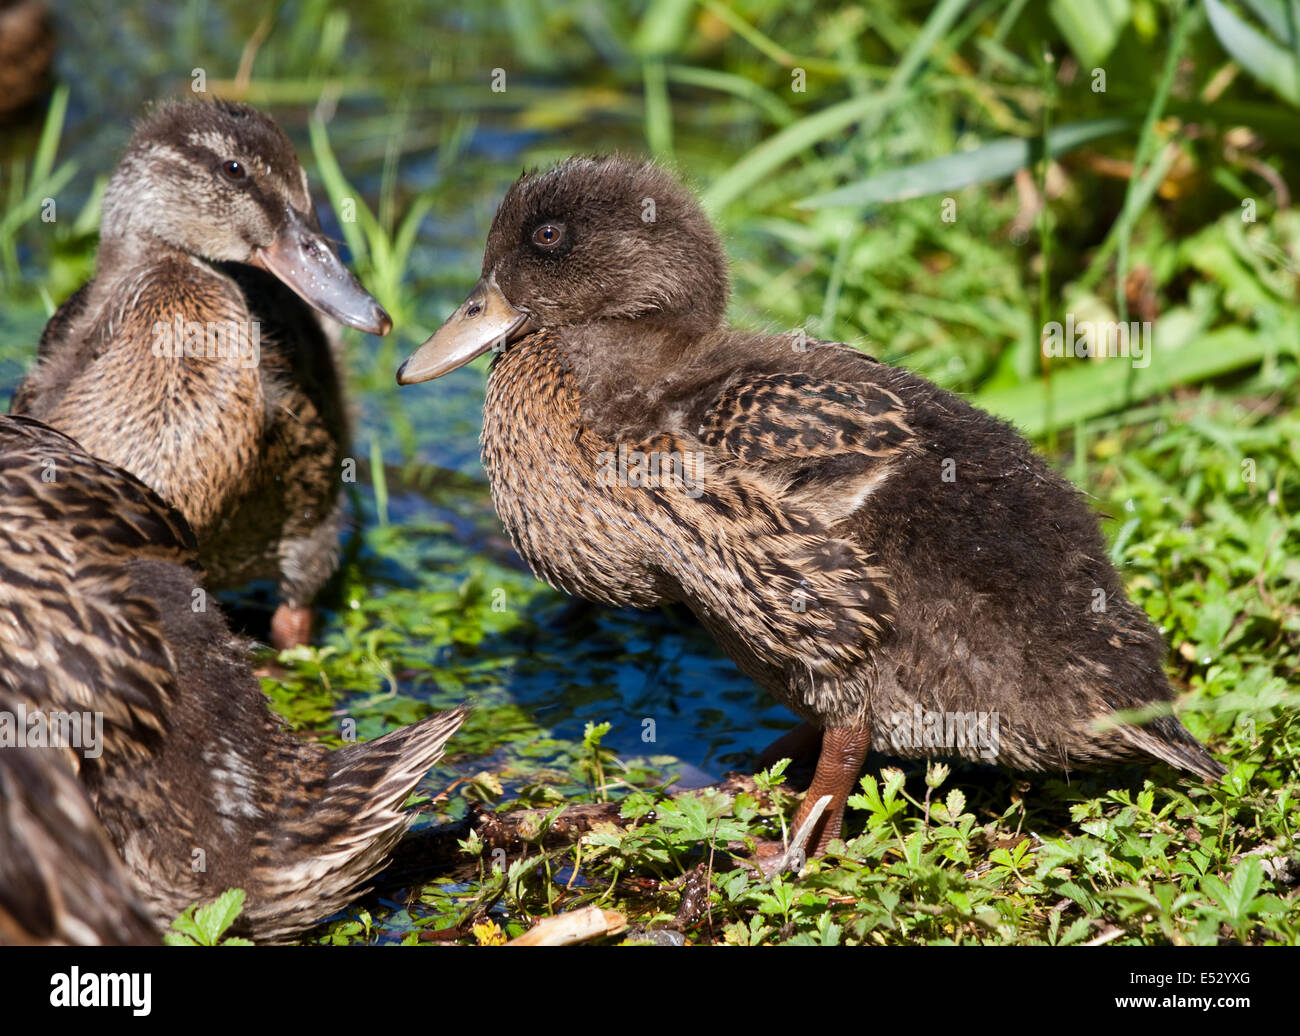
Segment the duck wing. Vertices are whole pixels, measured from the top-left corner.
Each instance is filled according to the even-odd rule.
[[[51,752],[42,769],[0,759],[0,940],[88,941],[101,930],[93,919],[64,932],[43,908],[10,906],[35,886],[54,896],[70,887],[94,888],[66,871],[75,845],[102,848],[109,831],[145,912],[161,928],[189,904],[236,886],[248,893],[240,930],[259,939],[285,939],[338,909],[364,890],[413,818],[401,805],[465,718],[465,708],[440,713],[375,740],[333,751],[297,738],[274,714],[215,601],[194,607],[201,583],[192,533],[181,516],[132,475],[85,452],[74,440],[29,417],[0,416],[0,709],[11,700],[45,711],[103,715],[101,756]],[[63,843],[51,843],[25,803],[54,799],[69,814]],[[101,902],[116,911],[122,924],[103,937],[115,942],[136,938],[136,902]],[[119,878],[110,858],[94,871],[109,890]],[[197,872],[189,863],[195,846],[204,847],[205,867]]]
[[[145,758],[165,729],[164,717],[175,694],[175,661],[164,636],[156,603],[132,590],[129,561],[150,558],[196,567],[194,538],[182,517],[135,477],[86,453],[75,441],[32,418],[0,416],[0,656],[4,662],[0,685],[46,709],[78,714],[90,709],[103,714],[105,749],[127,759]]]
[[[842,381],[800,371],[747,375],[726,384],[703,416],[699,432],[702,441],[740,464],[782,484],[786,501],[809,509],[825,522],[833,523],[849,516],[893,471],[914,440],[905,405],[896,394],[876,383]]]

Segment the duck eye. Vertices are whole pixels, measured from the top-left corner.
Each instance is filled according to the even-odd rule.
[[[237,182],[245,180],[248,175],[246,167],[241,162],[232,159],[222,162],[219,168],[222,175],[228,180],[232,182]]]
[[[565,226],[561,223],[545,223],[538,226],[532,234],[532,243],[539,248],[545,250],[550,250],[555,248],[563,242],[565,237]]]

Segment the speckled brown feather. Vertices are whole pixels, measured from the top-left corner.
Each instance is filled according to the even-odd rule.
[[[849,384],[798,373],[776,373],[741,379],[725,388],[710,408],[699,430],[702,442],[731,454],[745,464],[814,460],[855,453],[878,458],[890,457],[911,435],[899,397],[872,383]]]
[[[174,359],[151,356],[155,324],[171,326],[174,320],[245,325],[253,318],[240,291],[225,276],[199,268],[186,257],[159,258],[111,298],[100,299],[94,324],[71,320],[61,342],[48,345],[48,358],[18,395],[27,413],[65,432],[92,453],[131,471],[180,509],[201,541],[209,538],[226,513],[234,510],[261,458],[266,407],[260,373],[225,360],[196,357]],[[52,384],[61,345],[78,347],[62,384]]]
[[[780,492],[684,435],[660,434],[628,445],[606,439],[580,424],[574,382],[557,335],[543,331],[512,347],[494,366],[485,406],[489,414],[511,414],[509,421],[485,421],[482,448],[498,513],[520,552],[540,576],[570,593],[615,605],[648,606],[666,599],[686,602],[717,637],[727,642],[744,668],[780,673],[781,698],[796,697],[798,710],[862,709],[864,702],[830,705],[826,680],[838,670],[866,664],[873,641],[891,625],[895,601],[885,573],[851,542],[833,535],[811,511],[785,503]],[[682,477],[655,489],[603,483],[602,462],[620,448],[683,460]]]
[[[237,886],[249,894],[239,929],[261,940],[283,940],[345,905],[377,871],[412,818],[399,808],[464,718],[463,709],[439,714],[371,742],[333,751],[297,739],[273,713],[245,660],[246,644],[232,636],[218,608],[201,590],[191,535],[180,515],[131,474],[92,457],[64,435],[26,417],[0,417],[0,693],[44,709],[99,711],[106,718],[102,756],[69,753],[105,831],[121,856],[135,895],[161,929],[186,906]]]
[[[133,591],[129,574],[121,565],[121,556],[157,558],[178,566],[194,563],[193,538],[182,518],[139,481],[86,454],[72,441],[35,421],[15,417],[0,419],[0,496],[4,519],[0,529],[0,654],[5,664],[5,684],[50,708],[71,712],[93,709],[104,714],[106,750],[133,764],[151,754],[165,731],[165,718],[175,693],[172,656],[156,625],[156,605]]]
[[[158,933],[136,897],[121,862],[75,773],[75,758],[70,750],[6,748],[0,751],[0,945],[114,945],[159,943]],[[20,705],[34,706],[0,689],[0,709],[14,715]]]

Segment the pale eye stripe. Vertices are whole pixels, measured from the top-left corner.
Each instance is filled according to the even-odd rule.
[[[201,148],[211,152],[215,155],[224,152],[233,152],[237,150],[232,144],[228,136],[220,133],[208,131],[209,132],[193,132],[188,134],[186,138],[188,143],[195,147]],[[232,154],[226,157],[236,157]]]
[[[156,160],[166,162],[189,164],[193,161],[193,155],[180,148],[170,144],[158,142],[149,144],[146,153],[150,161]]]

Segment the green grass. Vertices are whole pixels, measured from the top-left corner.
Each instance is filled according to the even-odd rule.
[[[501,868],[470,841],[462,870],[409,891],[399,909],[368,899],[307,942],[421,941],[454,925],[465,944],[516,934],[533,918],[592,901],[625,912],[637,933],[673,921],[682,876],[713,856],[709,910],[684,933],[691,943],[1295,943],[1300,940],[1300,729],[1300,421],[1295,416],[1300,343],[1300,219],[1287,203],[1300,183],[1294,89],[1300,54],[1284,5],[1145,1],[1116,5],[977,2],[842,4],[661,0],[628,6],[518,0],[502,15],[453,16],[447,3],[409,29],[413,8],[396,0],[353,10],[325,1],[278,10],[260,38],[261,11],[207,16],[201,4],[69,42],[83,75],[0,164],[0,396],[18,380],[46,316],[92,269],[97,196],[137,100],[94,89],[123,33],[142,48],[140,96],[184,88],[161,55],[203,45],[210,86],[271,108],[293,134],[318,194],[336,214],[358,271],[398,323],[391,340],[351,345],[354,394],[365,403],[356,448],[371,470],[354,488],[361,528],[332,592],[333,614],[320,646],[294,654],[266,690],[296,728],[335,743],[344,717],[366,738],[469,696],[480,705],[418,797],[428,823],[467,811],[617,799],[631,824],[561,850],[532,845]],[[554,710],[517,700],[509,689],[542,644],[562,661],[557,634],[627,643],[615,662],[654,670],[657,644],[633,644],[642,628],[676,635],[664,617],[560,619],[561,598],[516,569],[501,549],[473,452],[473,406],[435,393],[398,395],[392,371],[475,281],[479,249],[497,199],[521,167],[579,151],[618,149],[660,156],[698,185],[733,257],[733,321],[856,342],[882,359],[906,365],[1017,423],[1095,500],[1130,593],[1163,629],[1182,719],[1230,768],[1219,787],[1156,770],[1064,777],[871,761],[841,843],[803,877],[764,883],[724,865],[726,841],[780,836],[793,799],[771,778],[754,795],[666,797],[681,759],[663,751],[637,757],[601,744],[647,713],[609,675],[554,671]],[[1073,312],[1082,319],[1154,321],[1153,363],[1041,358],[1043,325]],[[553,728],[604,699],[618,703],[568,739]],[[40,222],[44,197],[59,198],[58,222]],[[504,94],[488,86],[495,67],[508,75]]]

